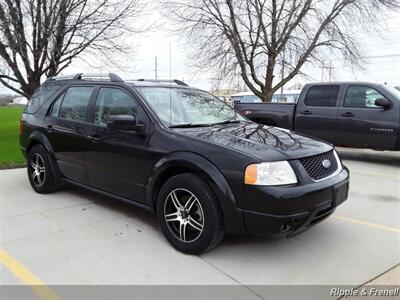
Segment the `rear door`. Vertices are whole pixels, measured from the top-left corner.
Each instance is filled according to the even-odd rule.
[[[325,140],[332,143],[335,143],[336,135],[336,127],[338,111],[338,100],[340,92],[340,85],[329,84],[325,85],[316,85],[304,88],[308,90],[304,90],[296,108],[295,125],[294,127],[296,132],[301,133]]]
[[[85,142],[84,129],[88,113],[88,107],[90,99],[95,86],[71,86],[54,101],[45,123],[47,135],[54,150],[57,162],[61,173],[67,178],[83,184],[86,183],[85,156]]]
[[[399,113],[398,103],[392,101],[392,107],[386,110],[381,107],[375,106],[375,100],[381,98],[388,98],[384,91],[376,87],[365,85],[357,85],[353,84],[346,87],[346,92],[339,111],[338,128],[337,144],[343,146],[361,147],[363,148],[390,149],[395,147],[396,140],[397,136]]]

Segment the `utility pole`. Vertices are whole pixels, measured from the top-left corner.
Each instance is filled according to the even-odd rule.
[[[155,78],[157,81],[158,77],[158,67],[157,56],[155,56],[155,70],[154,68],[155,72]]]
[[[330,61],[330,64],[328,68],[329,70],[329,82],[331,82],[332,72],[332,71],[334,68],[332,66],[332,61]]]
[[[320,67],[321,69],[321,82],[323,82],[324,78],[324,71],[327,70],[328,70],[328,81],[331,82],[332,77],[332,73],[333,69],[335,69],[332,65],[332,61],[330,61],[329,66],[324,66]]]
[[[284,79],[285,69],[285,49],[283,49],[282,54],[282,59],[281,76],[281,81],[285,80]],[[283,86],[282,84],[281,89],[280,101],[282,101],[283,97]]]

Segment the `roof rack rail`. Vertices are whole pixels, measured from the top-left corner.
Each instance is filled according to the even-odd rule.
[[[142,79],[137,79],[137,81],[144,81],[151,82],[168,83],[174,83],[178,85],[187,86],[189,85],[180,80],[175,79],[171,80],[155,79],[146,79],[140,78]]]
[[[123,80],[117,75],[113,73],[108,73],[104,74],[98,73],[78,73],[74,75],[58,76],[48,78],[48,80],[65,80],[72,79],[79,80],[87,78],[85,79],[94,79],[98,78],[99,79],[106,78],[110,80],[112,82],[123,82]]]

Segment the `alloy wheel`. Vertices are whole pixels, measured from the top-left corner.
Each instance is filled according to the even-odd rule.
[[[164,217],[168,227],[175,237],[181,241],[186,243],[193,242],[199,238],[203,231],[204,225],[204,213],[201,204],[195,195],[191,192],[185,189],[178,188],[170,192],[167,197],[164,206]]]
[[[31,177],[33,182],[36,186],[40,186],[44,183],[45,175],[45,165],[43,157],[38,153],[34,153],[31,158],[30,164],[31,168]]]

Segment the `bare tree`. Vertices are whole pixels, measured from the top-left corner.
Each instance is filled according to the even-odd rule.
[[[112,54],[125,52],[124,46],[119,43],[121,36],[127,33],[145,30],[143,26],[138,26],[137,19],[143,15],[145,4],[142,0],[0,0],[0,57],[4,66],[0,69],[0,83],[17,93],[27,97],[31,96],[40,85],[42,76],[55,76],[68,67],[74,59],[88,52],[104,57],[110,58]]]
[[[370,26],[382,18],[381,13],[386,10],[398,8],[400,1],[394,0],[256,0],[165,0],[164,3],[177,22],[178,29],[186,33],[191,47],[195,47],[194,59],[197,67],[206,68],[227,77],[239,73],[250,90],[264,101],[269,101],[274,93],[301,72],[303,66],[308,62],[325,66],[327,55],[339,55],[351,64],[357,63],[362,56],[354,36],[349,28],[357,24],[358,28]],[[277,64],[286,70],[278,80],[277,72]]]

